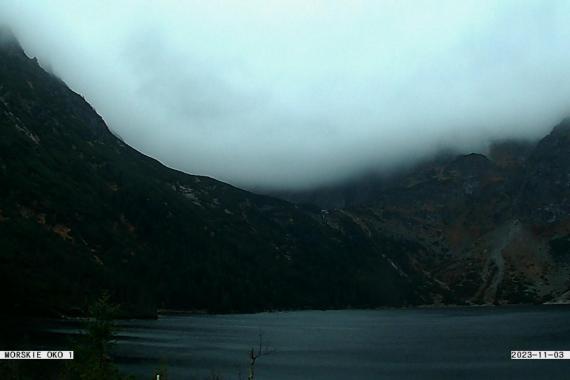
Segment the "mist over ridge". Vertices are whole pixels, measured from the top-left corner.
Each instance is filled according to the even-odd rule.
[[[6,1],[0,5],[0,23],[10,26],[30,56],[37,56],[42,66],[55,73],[92,104],[117,135],[136,148],[170,166],[191,173],[211,176],[245,188],[305,188],[342,180],[369,170],[386,170],[421,159],[444,148],[465,152],[485,152],[491,140],[508,138],[537,139],[570,112],[570,51],[566,48],[570,35],[570,3],[562,1],[507,1],[482,3],[477,1],[373,2],[278,1],[269,3],[227,1],[217,2],[53,1]]]

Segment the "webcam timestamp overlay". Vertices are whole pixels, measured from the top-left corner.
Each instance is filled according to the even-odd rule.
[[[541,351],[525,350],[517,351],[513,350],[511,353],[511,359],[516,360],[559,360],[570,359],[570,351]]]

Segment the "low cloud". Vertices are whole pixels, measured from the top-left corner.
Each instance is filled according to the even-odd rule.
[[[338,181],[366,170],[384,170],[425,157],[444,147],[465,151],[484,151],[493,138],[537,138],[570,111],[570,3],[566,1],[295,1],[144,1],[4,0],[0,6],[0,20],[10,26],[30,56],[35,56],[87,99],[105,119],[112,130],[131,145],[173,167],[191,173],[211,176],[243,187],[303,188]]]

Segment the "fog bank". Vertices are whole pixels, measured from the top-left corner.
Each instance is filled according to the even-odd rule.
[[[380,170],[417,160],[444,147],[466,152],[484,151],[491,140],[514,137],[532,139],[544,134],[570,110],[570,2],[566,1],[301,1],[152,1],[3,0],[0,6],[0,22],[9,25],[26,50],[88,100],[104,118],[112,130],[132,146],[172,167],[191,173],[206,175],[244,187],[304,188],[337,181],[374,168]]]

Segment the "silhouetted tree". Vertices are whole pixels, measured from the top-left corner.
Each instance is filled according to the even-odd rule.
[[[89,308],[89,318],[86,328],[86,332],[81,343],[77,346],[75,358],[66,369],[64,376],[65,379],[82,380],[98,380],[102,379],[115,380],[120,380],[131,379],[129,377],[122,375],[116,366],[109,357],[109,349],[114,340],[116,332],[116,326],[114,320],[118,313],[119,306],[111,304],[109,295],[105,293],[92,304]]]
[[[263,334],[261,331],[258,336],[259,336],[258,348],[253,347],[250,349],[249,356],[249,365],[248,380],[255,380],[255,370],[256,360],[260,357],[268,355],[274,352],[274,349],[268,347],[264,345],[263,340]]]

